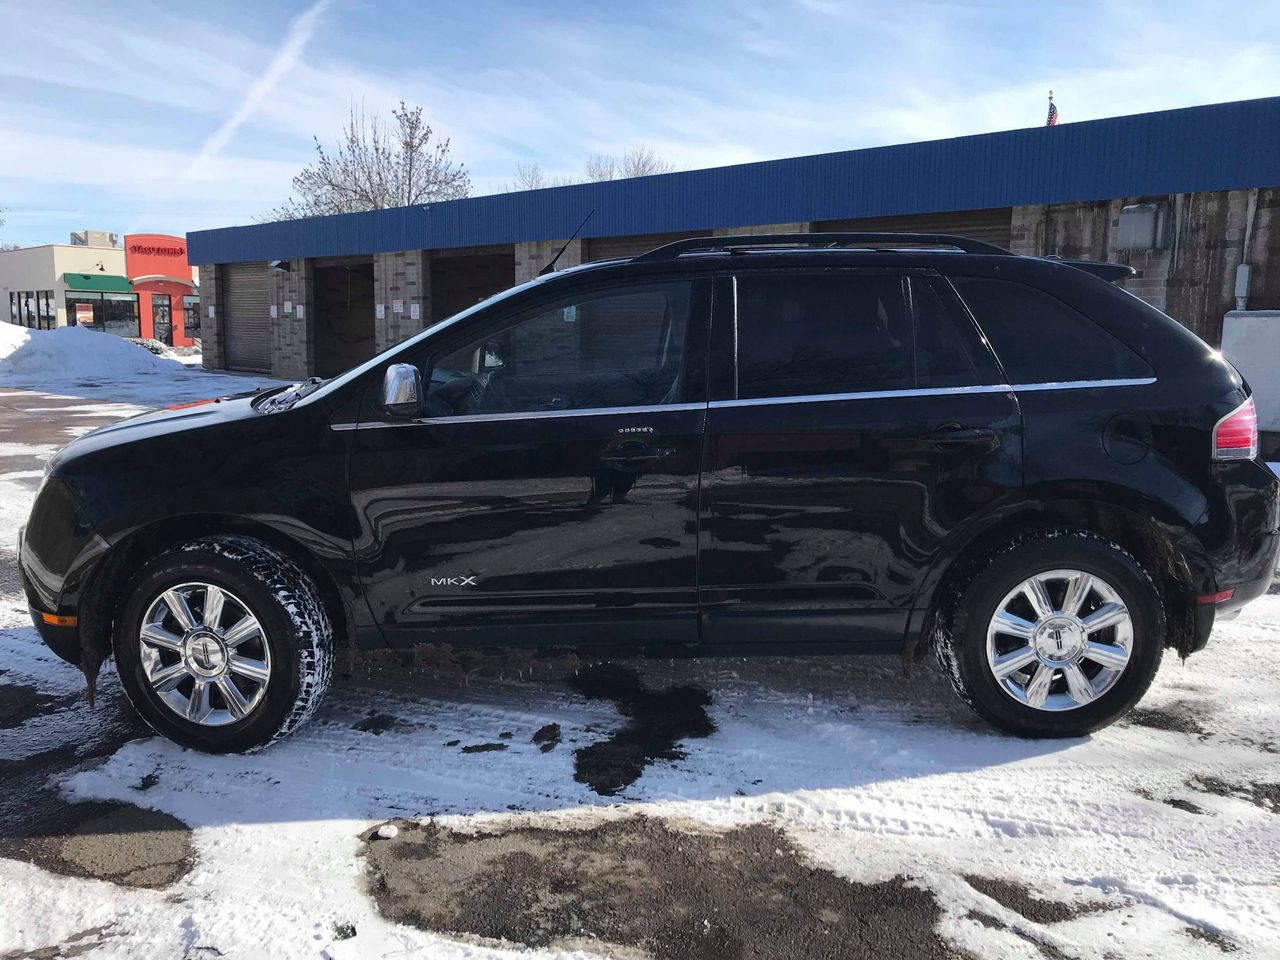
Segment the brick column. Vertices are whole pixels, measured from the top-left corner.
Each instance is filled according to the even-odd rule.
[[[564,239],[514,243],[514,254],[515,260],[514,281],[517,286],[536,277],[544,266],[554,258],[564,244]],[[556,264],[556,270],[579,265],[583,262],[584,242],[580,238],[570,242]]]
[[[429,251],[413,250],[379,254],[374,256],[375,331],[375,351],[381,352],[403,341],[429,324],[431,312],[430,284],[431,264]],[[401,301],[401,313],[395,313],[395,301]],[[380,320],[377,315],[379,305],[384,313]],[[415,306],[418,314],[417,320],[413,316]]]
[[[200,334],[202,349],[202,367],[207,370],[225,370],[225,342],[222,325],[224,321],[221,294],[222,268],[217,264],[200,265]]]
[[[313,269],[310,261],[301,259],[289,260],[289,271],[269,270],[269,303],[274,305],[276,316],[270,320],[272,376],[282,379],[303,379],[315,373],[315,358]]]

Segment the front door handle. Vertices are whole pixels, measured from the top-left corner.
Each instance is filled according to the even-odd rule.
[[[926,439],[937,447],[943,449],[952,447],[970,445],[980,445],[989,450],[994,450],[999,444],[999,434],[994,428],[962,428],[957,425],[953,427],[944,427],[927,435]]]

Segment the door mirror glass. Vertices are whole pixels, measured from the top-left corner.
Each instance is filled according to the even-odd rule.
[[[383,405],[390,414],[402,417],[412,418],[420,415],[422,406],[422,388],[420,371],[415,365],[402,363],[389,365],[385,373],[383,384]]]

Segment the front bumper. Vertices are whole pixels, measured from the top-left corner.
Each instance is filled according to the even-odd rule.
[[[26,526],[19,529],[17,548],[17,564],[21,583],[28,602],[28,608],[33,624],[42,640],[59,658],[74,666],[81,665],[81,647],[78,621],[74,613],[63,610],[56,614],[43,609],[27,565],[24,548]]]
[[[74,666],[81,666],[81,648],[79,627],[49,623],[43,617],[44,612],[29,604],[29,609],[32,620],[43,642],[61,659]]]

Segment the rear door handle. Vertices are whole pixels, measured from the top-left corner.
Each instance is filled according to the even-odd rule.
[[[636,463],[669,458],[675,455],[676,451],[674,447],[664,447],[644,445],[639,446],[625,446],[610,452],[602,454],[599,459],[603,462],[610,463]]]

